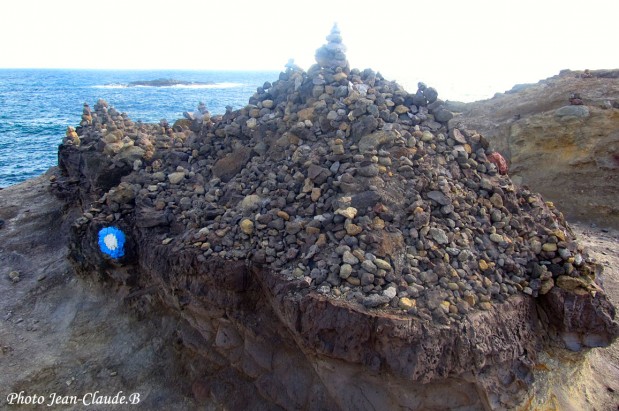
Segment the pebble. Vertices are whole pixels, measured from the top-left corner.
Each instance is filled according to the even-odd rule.
[[[20,274],[18,271],[10,271],[8,275],[9,279],[14,283],[21,281]]]
[[[185,173],[183,172],[175,172],[168,175],[168,179],[171,184],[179,184],[185,177]]]
[[[349,236],[355,236],[361,233],[362,231],[362,227],[358,225],[354,224],[350,222],[352,220],[347,220],[345,224],[345,228],[346,232]]]
[[[254,223],[250,220],[246,218],[240,221],[240,228],[242,232],[248,235],[249,235],[253,234],[254,228]]]
[[[377,266],[370,260],[365,259],[361,264],[361,267],[369,273],[376,274],[378,270]]]
[[[335,211],[335,214],[341,215],[347,218],[352,219],[356,216],[358,211],[356,208],[352,207],[348,207],[346,208],[341,208]]]
[[[480,308],[483,310],[488,311],[492,309],[492,303],[488,301],[484,301],[484,302],[479,303]]]
[[[387,287],[383,292],[383,296],[385,296],[389,298],[390,300],[395,297],[396,297],[397,293],[397,291],[395,287]]]
[[[503,236],[499,234],[494,233],[489,235],[490,240],[495,243],[500,243],[504,241],[504,237]]]
[[[407,297],[403,297],[399,299],[399,306],[401,309],[408,310],[412,308],[415,308],[417,304],[415,299],[411,299]]]
[[[443,230],[439,228],[432,228],[428,231],[433,240],[442,245],[450,243],[449,242],[447,235],[444,230]]]
[[[542,250],[546,252],[553,252],[557,251],[558,248],[556,243],[544,243],[542,246]]]
[[[378,258],[375,258],[373,261],[374,265],[378,268],[384,270],[392,270],[392,268],[390,264],[386,261]]]
[[[354,265],[359,263],[359,259],[355,256],[349,251],[345,251],[343,254],[342,259],[343,262],[352,265]]]
[[[388,297],[383,295],[372,294],[363,298],[362,303],[365,307],[370,308],[374,308],[383,305],[388,304],[391,299],[391,298]]]
[[[340,266],[339,274],[340,278],[345,279],[349,278],[352,273],[353,269],[351,265],[349,264],[344,264]]]

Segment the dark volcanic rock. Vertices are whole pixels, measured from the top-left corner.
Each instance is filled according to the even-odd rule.
[[[214,176],[219,178],[224,182],[228,182],[237,174],[241,171],[251,157],[252,151],[249,147],[239,147],[227,156],[217,161],[213,166],[212,172]]]
[[[422,83],[414,95],[370,70],[361,71],[349,68],[336,27],[317,54],[317,64],[306,73],[290,63],[278,80],[258,89],[245,108],[203,121],[199,129],[134,123],[100,100],[81,128],[58,151],[64,177],[57,182],[57,192],[83,206],[84,216],[74,223],[70,255],[77,270],[87,275],[94,273],[136,293],[152,288],[160,304],[187,320],[197,332],[182,338],[215,370],[228,369],[235,375],[220,380],[248,394],[240,399],[245,409],[265,403],[289,409],[451,409],[512,408],[522,404],[532,388],[532,368],[538,353],[551,345],[577,349],[608,344],[619,334],[612,306],[595,281],[597,268],[577,242],[559,211],[532,191],[516,185],[493,164],[487,142],[478,132],[448,126],[449,115],[435,90]],[[126,233],[125,254],[113,260],[97,242],[100,229],[112,226]],[[234,403],[213,386],[209,393],[230,408]],[[193,375],[196,379],[214,381],[209,375]],[[132,161],[118,160],[126,152]],[[582,308],[578,316],[569,304]]]

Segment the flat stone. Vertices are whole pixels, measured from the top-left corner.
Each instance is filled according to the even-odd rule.
[[[493,233],[489,235],[490,240],[495,243],[500,243],[504,241],[504,237],[501,235],[499,234]]]
[[[367,177],[374,177],[378,175],[380,171],[378,166],[373,163],[368,165],[364,166],[358,168],[358,173],[360,176]]]
[[[362,284],[361,283],[360,279],[356,277],[351,276],[346,279],[346,280],[348,283],[354,286],[358,286]]]
[[[564,118],[569,117],[584,118],[589,117],[590,113],[588,107],[583,105],[568,105],[560,108],[555,111],[555,116]]]
[[[335,214],[338,214],[343,216],[347,218],[354,219],[354,218],[357,214],[358,210],[356,208],[352,207],[348,207],[346,208],[341,208],[335,211]]]
[[[446,109],[442,108],[433,113],[436,120],[437,121],[442,123],[446,123],[447,122],[453,118],[453,113]]]
[[[362,286],[369,285],[373,284],[375,278],[374,274],[367,272],[363,272],[361,276],[361,284]]]
[[[358,143],[358,148],[360,153],[365,153],[370,151],[377,150],[380,146],[394,141],[397,135],[392,131],[382,131],[382,130],[363,136]]]
[[[486,301],[479,303],[479,307],[483,310],[488,311],[492,309],[492,303],[487,301]]]
[[[250,220],[246,218],[242,220],[241,221],[239,225],[242,232],[248,235],[252,234],[254,230],[254,223]]]
[[[316,202],[320,199],[321,193],[321,189],[317,187],[313,187],[311,192],[310,199],[313,201],[311,202]]]
[[[234,176],[240,172],[250,159],[252,155],[252,148],[241,146],[225,157],[219,159],[213,166],[212,170],[213,176],[221,179],[221,181],[226,182],[230,181]]]
[[[335,144],[331,146],[332,154],[337,155],[342,155],[345,153],[344,146],[340,144]]]
[[[432,200],[436,201],[439,204],[444,206],[447,205],[451,204],[451,199],[441,191],[431,191],[427,193],[427,197]]]
[[[373,308],[389,303],[391,299],[389,297],[382,295],[374,294],[372,294],[368,296],[364,298],[363,297],[362,303],[365,307],[369,308]]]
[[[501,196],[497,193],[495,193],[490,197],[490,201],[495,207],[499,207],[499,208],[503,207],[503,200]]]
[[[289,221],[290,219],[290,215],[286,212],[282,210],[278,210],[280,211],[277,211],[276,215],[286,221]]]
[[[433,284],[437,282],[438,280],[438,274],[432,271],[425,271],[421,273],[420,273],[419,277],[424,283],[429,284]]]
[[[429,142],[433,140],[434,139],[434,135],[429,131],[425,130],[427,131],[423,131],[421,138],[422,141],[425,142]]]
[[[354,265],[359,263],[359,259],[353,255],[350,251],[345,251],[342,257],[342,261],[348,264]]]
[[[353,195],[351,199],[351,205],[356,208],[364,210],[369,207],[372,207],[380,201],[381,201],[380,195],[374,191],[369,190]]]
[[[387,261],[377,258],[372,262],[376,265],[376,267],[380,269],[389,271],[393,269],[390,264]]]
[[[397,292],[396,288],[392,286],[393,287],[389,287],[383,291],[382,295],[388,297],[391,299],[397,296]]]
[[[340,278],[345,279],[347,279],[352,273],[353,269],[351,265],[349,264],[344,264],[340,266],[339,274]]]
[[[356,236],[362,232],[362,227],[353,223],[352,224],[348,219],[345,225],[345,229],[348,235],[352,236]]]
[[[407,107],[403,105],[399,105],[394,108],[394,112],[397,114],[404,114],[410,111],[409,107]]]
[[[375,274],[378,270],[377,266],[371,261],[369,260],[365,260],[361,263],[361,267],[370,273]]]
[[[262,199],[259,195],[253,194],[252,195],[248,195],[241,201],[240,205],[241,209],[245,212],[253,211],[257,209]]]
[[[553,252],[557,251],[558,248],[556,243],[544,243],[542,246],[542,250],[548,252]]]
[[[398,303],[400,308],[406,310],[416,307],[416,301],[415,299],[411,299],[407,297],[404,297],[400,298]]]
[[[584,278],[580,277],[574,277],[563,275],[556,278],[556,286],[563,289],[570,291],[574,291],[575,289],[580,288],[589,289],[590,285],[590,281],[588,281]]]
[[[429,233],[430,237],[439,244],[445,244],[449,243],[448,237],[444,230],[443,230],[439,228],[430,228]]]
[[[449,135],[457,142],[461,144],[466,144],[468,143],[465,137],[459,129],[455,128],[454,128],[450,130]]]
[[[179,184],[185,177],[185,172],[175,172],[168,175],[168,179],[171,184]]]
[[[311,180],[316,184],[320,184],[324,183],[330,174],[331,174],[329,170],[323,167],[319,166],[315,164],[311,164],[308,169],[307,177]]]

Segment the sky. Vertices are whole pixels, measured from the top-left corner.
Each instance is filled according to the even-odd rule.
[[[246,0],[211,1],[207,0],[108,0],[101,2],[86,2],[82,0],[42,0],[12,1],[2,0],[0,4],[0,68],[186,69],[205,70],[282,70],[290,57],[306,71],[314,61],[315,50],[322,45],[334,22],[339,25],[351,67],[374,69],[390,80],[396,80],[410,91],[415,91],[417,82],[422,81],[437,88],[442,98],[466,100],[466,95],[506,91],[516,84],[534,82],[556,74],[563,69],[619,68],[618,32],[619,0],[585,0],[581,1],[523,0],[517,2],[472,0],[450,1],[385,0],[379,1],[312,0],[308,1]]]

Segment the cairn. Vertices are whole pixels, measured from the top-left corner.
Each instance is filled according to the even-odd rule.
[[[317,64],[321,67],[331,69],[343,71],[347,73],[351,70],[345,54],[346,50],[346,46],[342,42],[342,37],[337,24],[334,24],[329,35],[326,38],[328,43],[317,50],[315,56]]]
[[[421,83],[413,94],[371,70],[350,69],[337,24],[327,38],[328,43],[316,51],[316,64],[306,73],[291,64],[277,81],[260,86],[244,108],[209,118],[197,129],[175,129],[166,123],[137,126],[101,100],[96,104],[91,123],[78,130],[83,143],[78,150],[98,149],[114,163],[126,161],[136,170],[122,178],[125,190],[130,185],[133,196],[114,197],[95,207],[94,217],[83,224],[135,221],[129,230],[166,232],[173,225],[174,233],[161,234],[161,245],[197,252],[202,263],[214,258],[246,261],[269,268],[290,280],[300,280],[315,292],[370,308],[385,308],[445,324],[460,320],[472,310],[491,310],[515,294],[543,295],[558,284],[586,294],[595,290],[594,275],[595,269],[556,208],[528,189],[514,185],[484,137],[474,131],[451,127],[449,120],[453,117],[434,89]],[[205,106],[198,111],[208,117]]]

